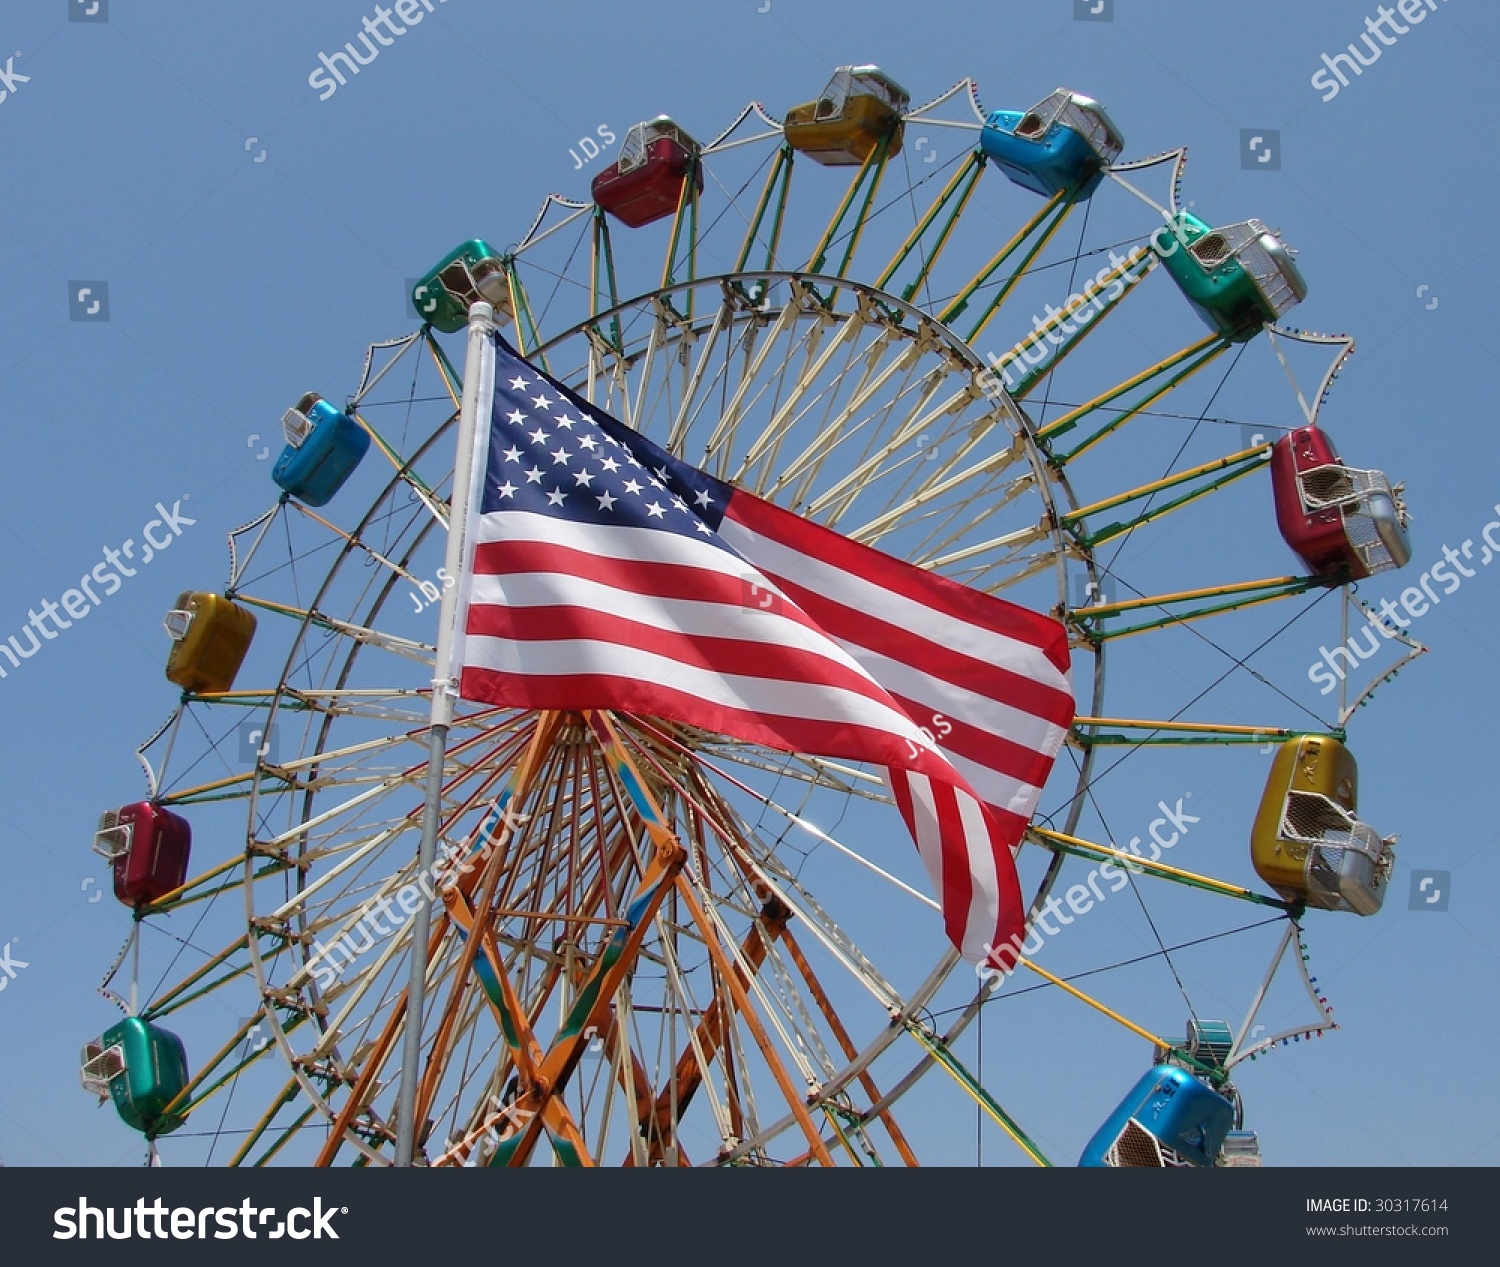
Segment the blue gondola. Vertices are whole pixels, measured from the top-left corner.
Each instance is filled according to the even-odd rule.
[[[1026,112],[995,110],[981,129],[980,148],[1017,185],[1047,197],[1064,192],[1080,200],[1091,196],[1106,171],[1124,149],[1124,139],[1101,104],[1064,88],[1060,88]]]
[[[297,499],[311,506],[325,506],[352,473],[371,444],[369,434],[350,418],[315,393],[307,393],[282,417],[286,444],[272,472],[274,482]]]
[[[1214,1166],[1230,1129],[1235,1125],[1235,1106],[1185,1070],[1162,1063],[1151,1069],[1136,1085],[1090,1141],[1080,1160],[1080,1167],[1161,1167],[1184,1164]]]

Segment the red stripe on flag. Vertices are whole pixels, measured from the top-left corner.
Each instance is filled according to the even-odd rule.
[[[909,599],[1038,648],[1061,674],[1067,674],[1071,662],[1066,631],[1059,621],[988,595],[932,572],[925,571],[755,497],[738,494],[731,499],[727,516],[750,530],[787,545],[791,549]]]
[[[865,675],[831,658],[798,648],[745,638],[681,632],[636,621],[611,613],[568,605],[506,607],[487,605],[470,607],[468,635],[493,637],[522,642],[547,643],[578,641],[632,648],[719,674],[790,683],[816,682],[888,706],[891,698]]]
[[[559,544],[524,541],[481,542],[475,548],[474,567],[475,575],[504,576],[531,573],[551,573],[597,580],[614,588],[654,598],[715,602],[742,609],[747,607],[747,592],[758,576],[745,564],[746,577],[683,563],[602,557],[589,551]],[[777,605],[787,610],[779,612],[811,629],[816,627],[808,617],[784,604]],[[725,555],[726,566],[737,561]]]
[[[812,622],[843,641],[874,650],[894,660],[920,668],[923,672],[982,694],[1066,728],[1071,724],[1076,708],[1072,695],[1002,666],[991,664],[922,637],[916,632],[829,599],[785,576],[772,576],[778,587],[806,613]],[[991,623],[984,626],[993,632],[1015,636]]]
[[[1035,749],[970,724],[952,716],[945,716],[942,725],[944,732],[936,736],[939,747],[946,752],[992,770],[1013,779],[1040,787],[1049,775],[1055,758]],[[921,703],[893,694],[892,698],[909,715],[919,717],[922,707]]]
[[[700,695],[661,683],[599,673],[577,672],[550,676],[524,675],[467,664],[462,670],[460,696],[515,708],[569,710],[591,707],[654,716],[784,751],[848,757],[894,768],[911,764],[905,742],[885,731],[846,722],[832,722],[734,707],[704,700]],[[953,772],[924,751],[915,764],[951,780]]]
[[[952,784],[932,782],[930,787],[937,814],[940,839],[943,843],[942,906],[949,935],[957,947],[963,947],[970,938],[969,918],[973,900],[974,887],[967,847],[969,843],[956,805],[956,791]],[[1000,861],[995,855],[992,839],[982,842],[994,865],[998,866]]]

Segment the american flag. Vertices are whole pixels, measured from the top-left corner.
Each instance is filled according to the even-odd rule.
[[[941,902],[947,934],[967,960],[1011,966],[1025,916],[1013,857],[1074,714],[1066,633],[1059,622],[900,561],[734,487],[681,461],[531,366],[497,337],[496,387],[481,492],[468,529],[471,558],[459,595],[459,694],[468,700],[534,709],[606,709],[664,718],[779,750],[861,761],[881,767]]]

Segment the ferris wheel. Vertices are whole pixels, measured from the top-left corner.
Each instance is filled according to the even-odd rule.
[[[1219,722],[1189,702],[1162,715],[1114,712],[1104,670],[1124,648],[1186,638],[1217,648],[1213,629],[1342,595],[1343,620],[1369,618],[1352,586],[1410,557],[1401,487],[1340,459],[1318,417],[1352,342],[1281,325],[1307,288],[1289,247],[1259,220],[1210,221],[1178,203],[1183,151],[1124,162],[1125,138],[1101,104],[1062,88],[1025,110],[985,110],[969,79],[920,107],[879,67],[842,66],[816,99],[775,117],[756,103],[706,143],[665,115],[634,125],[584,200],[552,195],[520,238],[501,250],[476,237],[439,260],[411,294],[422,328],[373,346],[343,406],[310,392],[289,410],[273,508],[232,534],[224,591],[186,590],[167,620],[178,706],[141,750],[148,796],[106,815],[95,841],[135,922],[103,990],[125,1014],[84,1050],[83,1081],[164,1154],[243,1163],[491,1165],[915,1164],[944,1112],[981,1111],[1034,1163],[1073,1162],[1049,1148],[1048,1106],[996,1096],[959,1049],[968,1027],[1022,978],[1151,1046],[1082,1156],[1085,1165],[1254,1164],[1235,1079],[1244,1060],[1333,1023],[1308,969],[1303,932],[1327,911],[1374,914],[1392,869],[1391,843],[1362,822],[1345,724],[1373,686],[1321,722],[1273,682],[1266,717]],[[1071,645],[1078,714],[1018,857],[1031,933],[1010,976],[959,956],[880,773],[857,763],[769,748],[649,715],[456,703],[430,768],[437,615],[458,579],[447,551],[458,425],[474,375],[457,369],[451,339],[485,303],[527,363],[692,466],[859,543],[1063,622]],[[1108,997],[1048,968],[1043,929],[1085,873],[1137,898],[1254,915],[1255,981],[1232,1014],[1127,1017]],[[1258,810],[1247,805],[1238,852],[1202,869],[1115,842],[1103,775],[1135,752],[1237,754],[1269,744],[1276,752]],[[1300,567],[1266,553],[1267,579],[1245,579],[1239,561],[1161,590],[1118,563],[1120,547],[1191,511],[1200,532],[1251,482]],[[1293,382],[1294,423],[1226,451],[1206,409],[1180,416],[1165,453],[1134,438],[1195,383],[1265,378],[1278,361]],[[1181,345],[1137,308],[1151,292],[1197,326]],[[1301,1015],[1268,1027],[1264,1001],[1285,980],[1304,990]],[[1122,952],[1078,919],[1102,966]],[[1183,465],[1185,429],[1219,451]],[[941,748],[946,718],[917,719]],[[1322,358],[1305,391],[1293,369]],[[1155,965],[1177,973],[1164,941]]]

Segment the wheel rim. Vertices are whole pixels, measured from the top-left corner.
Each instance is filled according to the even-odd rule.
[[[1067,563],[1100,580],[1089,539],[1067,525],[1080,504],[1048,436],[1010,396],[982,390],[984,363],[971,346],[995,310],[987,308],[967,340],[941,319],[962,310],[846,277],[864,219],[855,219],[841,266],[827,272],[760,269],[697,277],[697,203],[678,209],[663,285],[617,302],[610,256],[606,288],[597,226],[586,315],[547,338],[513,275],[518,345],[582,394],[697,465],[892,553],[1032,606],[1074,614]],[[909,1156],[890,1107],[936,1059],[965,1082],[950,1049],[987,997],[938,938],[878,968],[785,861],[789,838],[806,838],[918,912],[921,877],[881,856],[879,874],[836,836],[837,803],[863,802],[866,780],[834,763],[767,753],[622,717],[620,734],[695,854],[676,913],[653,922],[657,993],[620,994],[618,1025],[562,1091],[581,1137],[606,1160],[763,1162]],[[428,584],[445,480],[446,407],[386,447],[398,470],[353,533],[334,532],[339,556],[311,601],[268,606],[299,624],[278,688],[243,699],[274,720],[309,716],[296,757],[258,762],[248,789],[250,828],[241,873],[258,1014],[290,1068],[290,1078],[235,1160],[268,1160],[299,1134],[316,1137],[322,1161],[352,1154],[383,1162],[389,1153],[389,1028],[408,948],[399,930],[368,951],[328,992],[316,987],[311,954],[365,926],[366,905],[412,883],[414,758],[424,741],[431,649],[409,619],[382,628],[404,585]],[[598,949],[547,950],[540,924],[604,928],[644,864],[610,839],[624,824],[608,751],[590,745],[581,718],[557,721],[575,764],[550,766],[542,785],[571,806],[592,788],[594,811],[574,810],[568,857],[554,860],[569,885],[526,889],[525,877],[550,876],[561,828],[517,831],[510,873],[495,877],[497,956],[540,1040],[550,1037],[573,970]],[[429,1161],[458,1162],[491,1152],[513,1062],[499,1056],[492,1004],[463,962],[467,941],[444,924],[425,1034],[442,1033],[427,1090]],[[450,846],[470,837],[542,718],[467,708],[450,751]],[[1032,840],[1052,850],[1032,890],[1032,913],[1049,897],[1068,855],[1055,841],[1076,831],[1092,781],[1099,727],[1090,723],[1071,779],[1061,770],[1060,832]],[[404,355],[433,351],[438,391],[456,402],[456,377],[429,336],[376,347],[357,398],[370,418],[381,406],[369,395]],[[1079,624],[1076,646],[1092,660],[1089,717],[1103,716],[1105,640]],[[869,1014],[851,1029],[843,992],[822,982],[833,967]],[[196,975],[158,996],[161,1012],[180,1006]],[[712,1006],[730,1019],[721,1034],[694,1029]],[[918,1039],[919,1057],[886,1058],[903,1033]],[[973,1088],[965,1087],[1035,1157],[1028,1140]],[[683,1097],[682,1062],[700,1065],[693,1095]],[[544,239],[545,206],[516,257]],[[429,403],[416,378],[396,409]],[[640,1017],[659,1017],[651,1064]],[[941,994],[953,1019],[942,1029],[929,1013]],[[380,580],[347,585],[356,560]],[[813,264],[842,242],[829,226]],[[750,109],[706,153],[759,116]],[[909,118],[963,95],[964,83]],[[1046,240],[1062,218],[1031,224]]]

